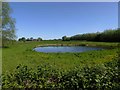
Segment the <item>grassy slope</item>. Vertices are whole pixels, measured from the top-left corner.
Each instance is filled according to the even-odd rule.
[[[113,46],[113,47],[117,45],[117,43],[112,43],[94,42],[89,42],[71,41],[66,42],[60,41],[44,41],[40,42],[32,42],[20,43],[20,42],[13,45],[8,48],[4,48],[3,51],[2,63],[3,67],[3,73],[5,73],[7,71],[12,72],[15,68],[17,65],[22,64],[27,65],[34,68],[35,67],[39,65],[44,63],[48,63],[56,67],[57,68],[61,68],[59,69],[66,70],[72,68],[79,65],[79,66],[88,65],[100,64],[102,63],[111,61],[114,56],[116,55],[116,51],[117,49],[106,50],[98,51],[91,51],[80,53],[41,53],[33,51],[32,52],[32,48],[38,45],[47,44],[80,44],[84,44],[101,46]]]

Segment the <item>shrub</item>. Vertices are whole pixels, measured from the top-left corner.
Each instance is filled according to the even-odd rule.
[[[118,58],[110,62],[103,65],[98,65],[91,67],[86,66],[82,68],[78,67],[75,67],[75,68],[71,70],[65,71],[62,72],[54,68],[48,64],[38,66],[36,70],[31,69],[33,68],[28,68],[27,66],[23,65],[18,65],[15,72],[14,73],[10,73],[2,76],[2,85],[3,89],[6,88],[24,88],[29,89],[50,88],[56,89],[59,88],[64,88],[71,89],[71,88],[83,90],[119,90],[120,88],[120,78],[119,73],[120,75],[119,66],[119,62],[118,64],[119,59]]]

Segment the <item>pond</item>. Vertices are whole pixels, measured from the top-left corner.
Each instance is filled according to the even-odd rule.
[[[43,47],[37,47],[33,49],[38,52],[52,53],[66,52],[83,52],[93,50],[102,50],[103,48],[94,47],[82,46],[47,46]]]

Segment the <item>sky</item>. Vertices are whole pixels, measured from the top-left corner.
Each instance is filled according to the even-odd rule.
[[[12,17],[16,19],[16,33],[18,38],[24,37],[29,38],[31,37],[36,38],[40,37],[44,39],[55,39],[62,38],[62,36],[72,36],[77,34],[90,33],[97,32],[97,31],[101,32],[107,29],[114,29],[118,28],[118,3],[116,2],[74,2],[10,2],[10,7],[11,7],[13,11],[11,14]]]
[[[120,0],[118,3],[118,17],[119,15],[118,20],[118,28],[120,28]]]

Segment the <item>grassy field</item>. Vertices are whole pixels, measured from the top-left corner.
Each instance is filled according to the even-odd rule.
[[[76,66],[81,66],[81,67],[86,65],[91,66],[92,64],[92,66],[97,64],[101,64],[107,62],[114,60],[113,59],[117,54],[117,49],[115,49],[118,43],[111,43],[99,42],[95,42],[77,41],[42,41],[40,42],[18,42],[14,44],[9,46],[9,48],[3,48],[2,52],[2,65],[3,73],[9,72],[13,72],[15,69],[17,65],[21,64],[26,65],[30,67],[35,68],[40,65],[43,64],[49,64],[55,67],[56,68],[63,70],[68,70],[75,67]],[[45,45],[52,44],[73,45],[92,46],[103,47],[109,47],[113,49],[108,49],[97,51],[91,51],[80,53],[42,53],[33,51],[33,48],[39,45]]]

